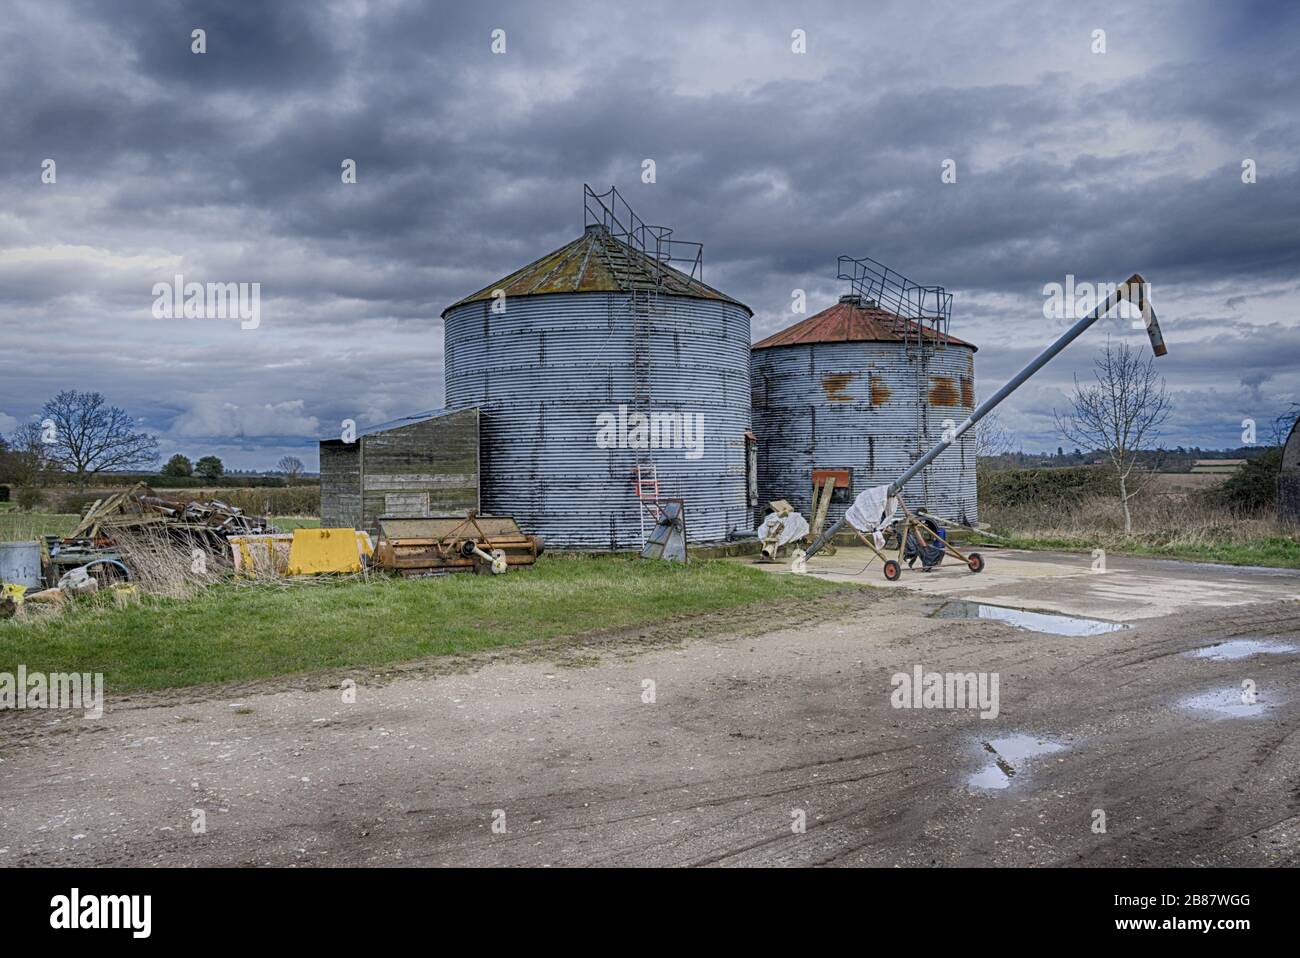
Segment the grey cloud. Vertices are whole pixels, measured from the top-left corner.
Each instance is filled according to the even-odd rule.
[[[1188,444],[1228,443],[1228,407],[1281,407],[1300,396],[1294,303],[1300,238],[1296,45],[1300,24],[1294,11],[1203,3],[1052,11],[1033,3],[852,6],[831,3],[677,4],[668,11],[569,4],[348,4],[94,3],[20,2],[0,29],[0,313],[8,346],[0,356],[0,411],[21,422],[59,387],[99,388],[175,444],[226,449],[236,465],[270,465],[285,450],[314,463],[310,422],[327,431],[343,417],[371,422],[441,405],[441,308],[579,234],[581,183],[619,184],[645,218],[705,244],[706,279],[754,307],[756,338],[790,323],[790,290],[807,289],[812,312],[834,301],[836,255],[871,255],[924,282],[942,282],[957,294],[953,332],[981,345],[976,369],[986,393],[1055,334],[1041,316],[1041,287],[1068,274],[1113,283],[1140,268],[1177,307],[1164,315],[1172,351],[1162,368],[1179,403],[1176,438]],[[264,326],[257,331],[148,320],[149,287],[179,267],[190,279],[263,283]],[[1050,415],[1104,336],[1072,347],[1013,401],[1004,418],[1034,447],[1056,447]],[[1111,52],[1097,61],[1085,49],[1092,20],[1109,26]],[[801,61],[787,50],[791,27],[808,29],[810,53]],[[359,183],[345,187],[338,178],[343,157],[358,160]],[[58,158],[59,184],[40,185],[39,161]],[[209,54],[189,53],[189,31],[208,29]],[[493,57],[488,32],[506,28],[510,53]],[[1240,183],[1240,157],[1259,161],[1258,183]],[[958,184],[940,184],[940,161],[957,160]],[[640,184],[640,161],[657,160],[658,183]],[[71,254],[34,260],[32,250],[61,246]]]

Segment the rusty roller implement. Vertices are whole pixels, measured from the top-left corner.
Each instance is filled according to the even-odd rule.
[[[531,566],[544,548],[539,537],[522,534],[512,516],[484,516],[471,511],[465,517],[407,518],[388,517],[378,520],[379,536],[375,551],[375,564],[383,569],[409,575],[436,572],[469,571],[499,575],[511,567]]]
[[[906,483],[914,477],[1073,341],[1121,302],[1127,300],[1141,312],[1155,356],[1164,356],[1167,351],[1150,298],[1149,286],[1141,275],[1135,273],[1086,316],[1077,321],[1059,338],[971,413],[969,417],[922,456],[889,485],[889,497],[899,496]],[[794,569],[801,570],[804,562],[813,556],[848,523],[842,517],[814,541],[806,551],[798,551],[792,556]],[[965,557],[944,543],[945,550],[967,564],[973,572],[983,571],[983,560],[976,552]],[[900,570],[895,560],[886,560],[886,577],[892,580],[898,578]],[[903,505],[903,520],[911,532],[920,523]],[[871,549],[883,560],[883,555],[872,544]],[[917,528],[917,536],[924,541],[924,534]]]

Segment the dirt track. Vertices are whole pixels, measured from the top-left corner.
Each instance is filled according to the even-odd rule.
[[[1171,615],[1144,614],[1122,631],[1076,639],[1024,631],[997,621],[929,618],[936,596],[895,589],[851,596],[805,628],[798,607],[750,614],[739,630],[710,636],[722,623],[609,636],[456,664],[430,663],[359,682],[354,705],[320,679],[113,702],[100,722],[9,714],[0,719],[0,865],[495,864],[565,865],[840,864],[904,865],[1051,864],[1300,864],[1300,653],[1268,654],[1222,662],[1181,654],[1237,635],[1300,643],[1300,609],[1294,576],[1255,579],[1210,571],[1205,581],[1225,583],[1235,605],[1219,605],[1207,585],[1204,602]],[[972,711],[891,708],[891,674],[924,671],[999,673],[1001,715],[988,722]],[[1005,789],[973,788],[966,780],[995,757],[983,745],[1014,733],[1046,737],[1064,748],[1027,762],[1013,760]],[[1255,682],[1261,706],[1246,718],[1215,718],[1177,704],[1195,692],[1238,689],[1245,678]],[[1195,566],[1114,560],[1122,574],[1195,582]],[[924,582],[960,592],[994,580],[1000,593],[1016,594],[1016,584],[944,570]],[[1082,580],[1069,559],[1062,574],[1081,595],[1102,584]],[[206,813],[206,834],[190,830],[195,808]],[[1091,830],[1098,808],[1107,816],[1104,835]],[[645,679],[655,682],[655,702],[643,702]],[[504,811],[505,834],[492,831],[495,811]],[[799,809],[806,815],[806,833],[791,831]],[[1025,578],[1025,594],[1048,587]],[[773,614],[783,627],[760,627]]]

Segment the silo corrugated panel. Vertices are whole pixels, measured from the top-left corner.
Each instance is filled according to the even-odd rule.
[[[570,292],[508,297],[505,313],[493,313],[491,300],[462,302],[445,312],[446,407],[453,409],[481,407],[481,500],[484,513],[513,515],[527,532],[543,536],[549,548],[635,549],[642,545],[640,510],[633,483],[637,464],[647,458],[657,467],[661,496],[685,498],[688,537],[691,542],[718,541],[753,527],[745,480],[745,433],[750,427],[750,315],[744,307],[729,300],[660,295],[647,313],[634,319],[628,292]],[[702,456],[691,460],[686,449],[639,450],[597,447],[598,413],[617,413],[621,403],[634,411],[704,416]],[[634,329],[643,331],[642,378],[638,384]],[[649,396],[648,408],[636,402],[638,394]]]
[[[812,469],[852,469],[851,498],[867,487],[889,483],[940,439],[946,423],[958,424],[974,410],[973,349],[953,344],[910,350],[900,342],[831,342],[754,349],[752,366],[754,430],[758,437],[759,491],[761,503],[785,497],[806,515],[811,513]],[[976,519],[975,437],[972,429],[903,490],[909,507],[924,507],[945,518],[973,524]],[[848,503],[832,502],[831,521],[842,516]]]

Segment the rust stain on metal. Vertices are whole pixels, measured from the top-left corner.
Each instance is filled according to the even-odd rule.
[[[845,402],[851,402],[853,397],[846,391],[852,379],[857,377],[858,373],[835,373],[826,375],[822,378],[821,385],[828,401]]]
[[[891,395],[891,391],[885,384],[882,378],[876,375],[872,374],[869,379],[869,393],[871,405],[876,406],[881,405],[889,399]]]
[[[975,404],[975,400],[972,377],[967,376],[962,376],[960,379],[961,403],[963,406],[973,408]]]
[[[953,377],[943,376],[932,376],[928,398],[931,405],[938,406],[957,406],[962,401],[956,382]]]

